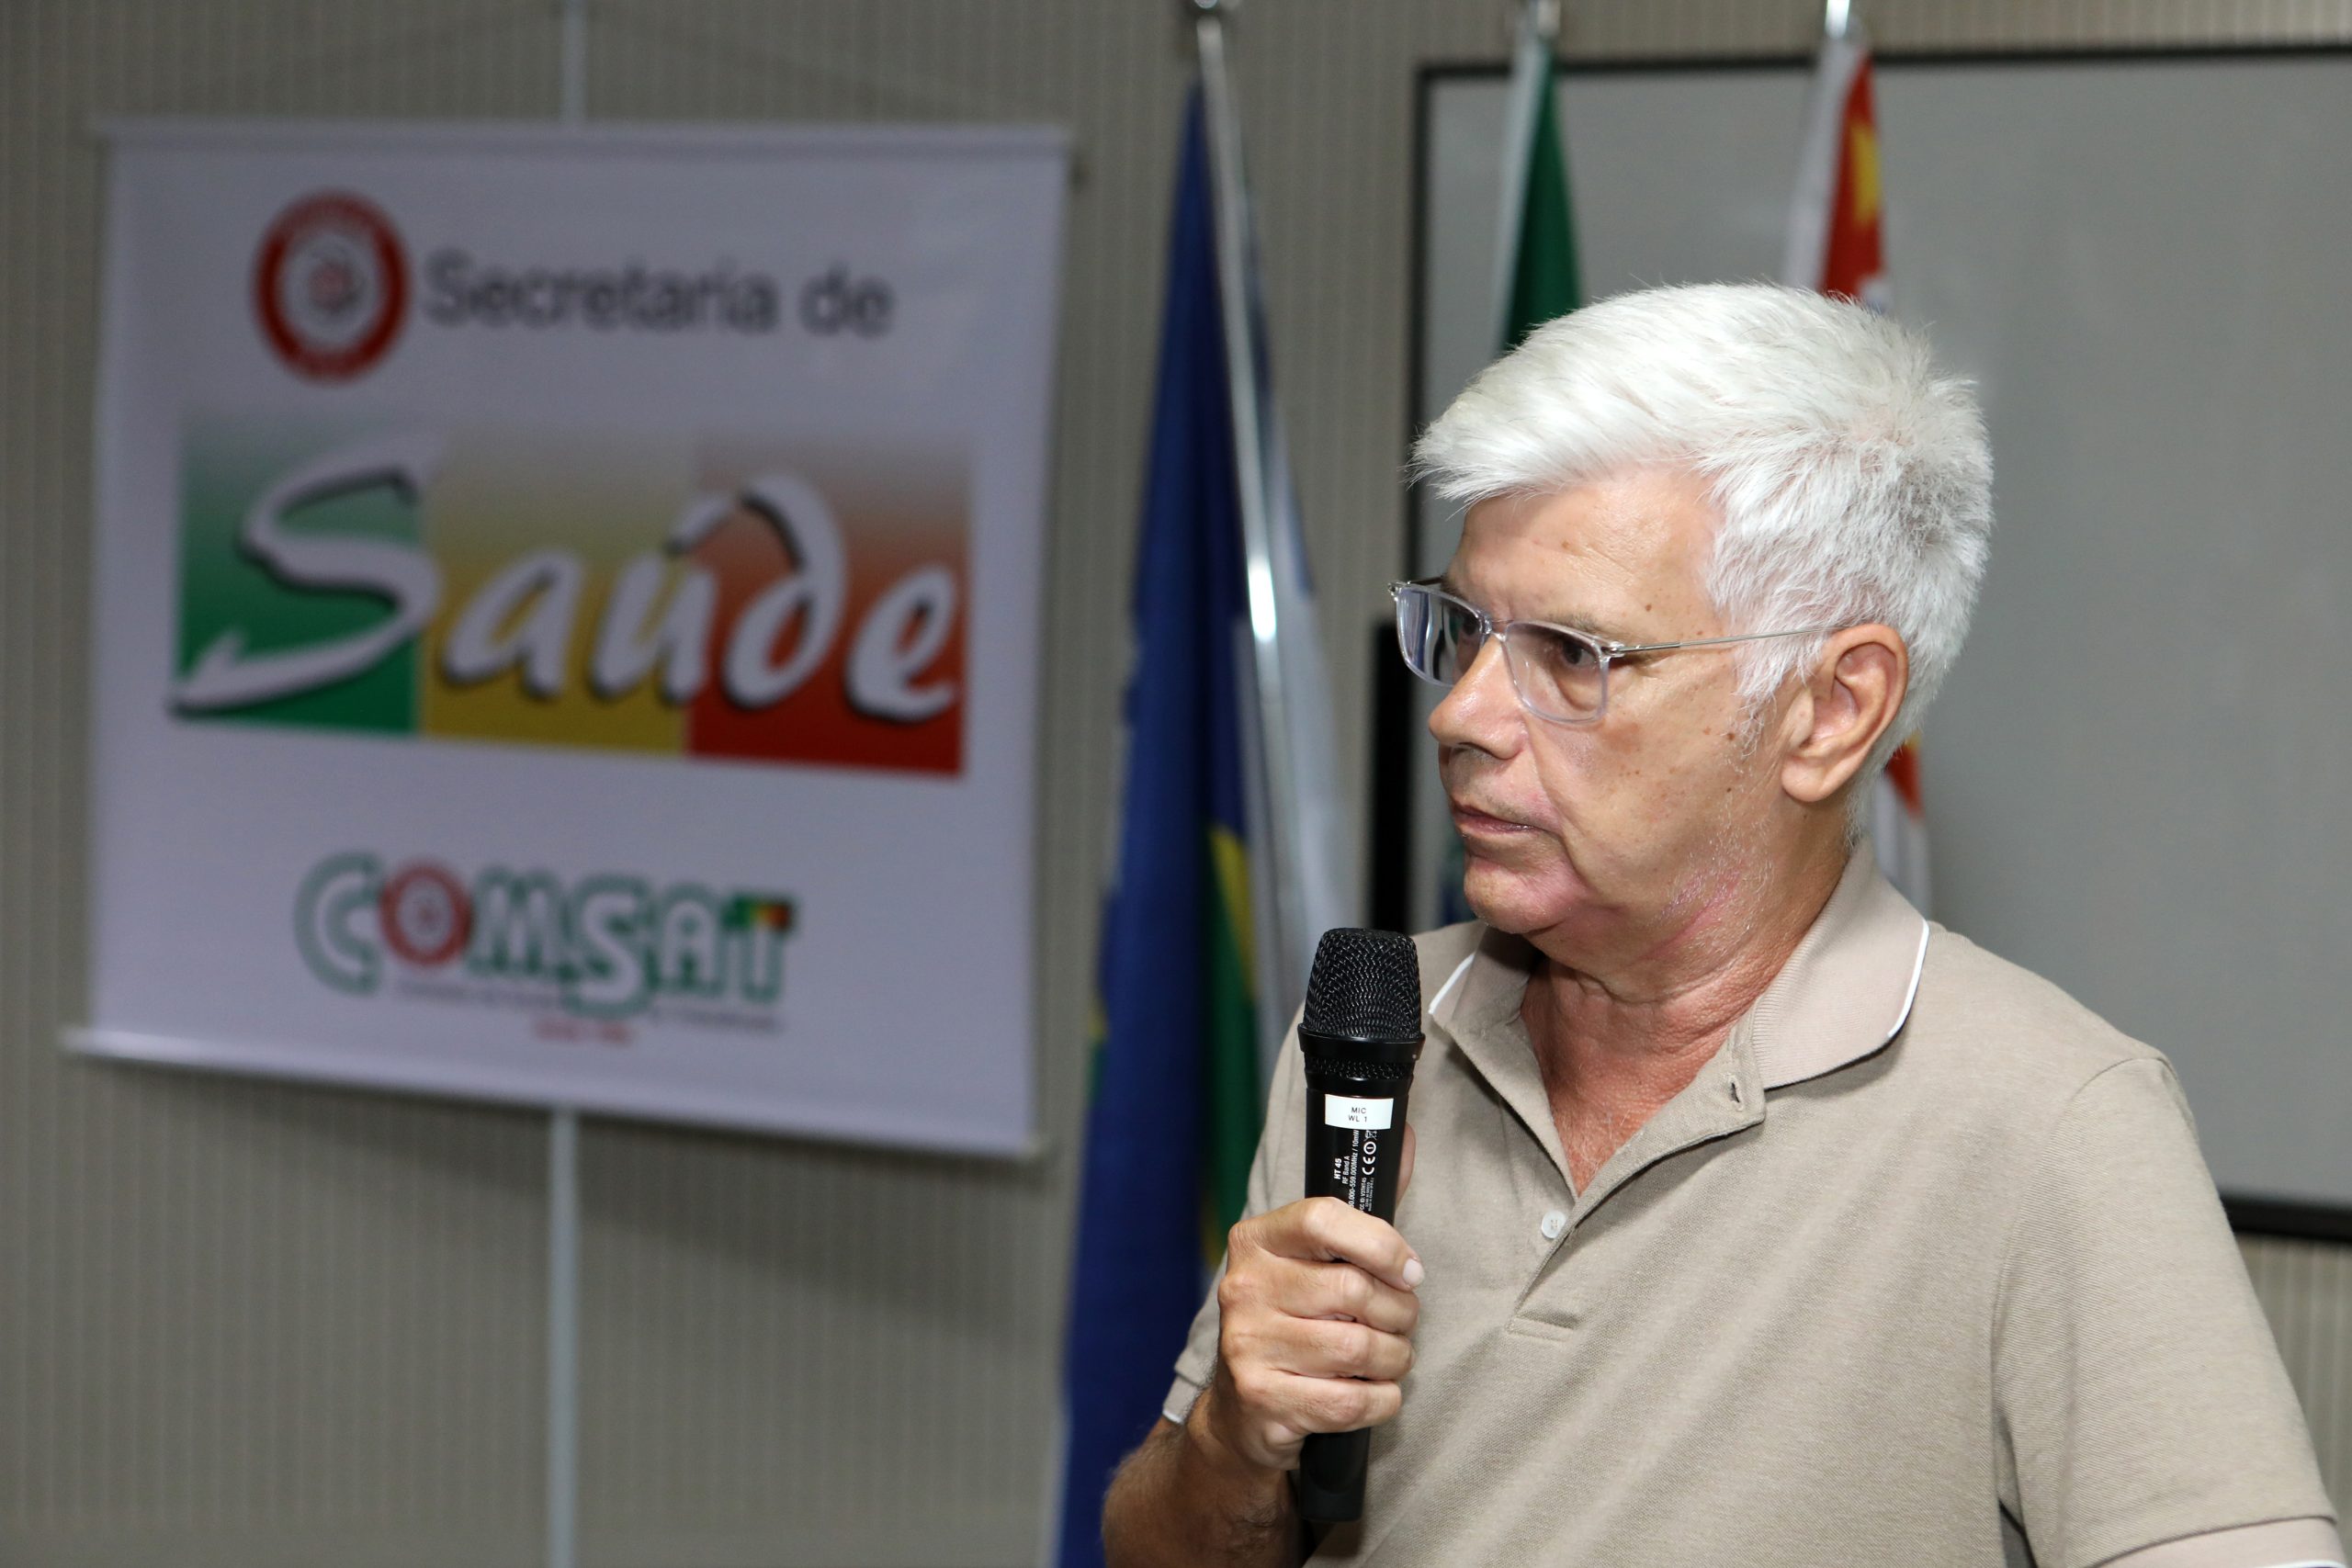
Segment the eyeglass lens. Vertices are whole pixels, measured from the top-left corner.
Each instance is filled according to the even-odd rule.
[[[1504,633],[1505,659],[1521,702],[1542,716],[1570,723],[1589,721],[1599,715],[1605,702],[1606,663],[1595,643],[1571,633],[1536,623],[1515,623]],[[1400,647],[1408,667],[1420,677],[1448,688],[1457,682],[1476,660],[1486,637],[1479,614],[1468,605],[1424,584],[1409,584],[1399,590],[1396,600]]]

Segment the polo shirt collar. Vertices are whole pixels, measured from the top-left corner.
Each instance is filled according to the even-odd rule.
[[[1852,855],[1837,888],[1793,953],[1748,1013],[1754,1050],[1764,1087],[1770,1090],[1816,1077],[1877,1053],[1903,1030],[1916,998],[1931,927],[1878,870],[1873,852],[1866,846]]]
[[[1815,1078],[1877,1053],[1898,1034],[1910,1015],[1923,964],[1930,925],[1878,871],[1873,854],[1866,846],[1851,855],[1838,886],[1791,957],[1734,1032],[1746,1034],[1762,1088],[1769,1090]],[[1488,929],[1431,1000],[1430,1020],[1454,1040],[1490,1082],[1514,1087],[1533,1069],[1520,1035],[1517,1015],[1524,987],[1539,957],[1524,940]],[[1536,1121],[1540,1133],[1550,1127],[1547,1114]]]

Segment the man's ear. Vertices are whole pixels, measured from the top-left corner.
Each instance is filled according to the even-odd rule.
[[[1901,707],[1908,682],[1908,649],[1900,634],[1885,625],[1873,623],[1840,630],[1829,637],[1806,677],[1805,689],[1791,713],[1799,724],[1784,756],[1781,781],[1789,796],[1808,806],[1830,799],[1856,774]]]

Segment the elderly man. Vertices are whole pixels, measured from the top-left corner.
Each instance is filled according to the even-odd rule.
[[[1428,479],[1467,509],[1461,546],[1442,580],[1395,590],[1406,660],[1449,692],[1430,718],[1478,921],[1419,939],[1428,1017],[1396,1228],[1325,1199],[1304,1201],[1299,1053],[1277,1075],[1245,1218],[1178,1365],[1166,1416],[1114,1481],[1104,1520],[1114,1563],[1635,1564],[2039,1564],[2042,1568],[2268,1568],[2343,1562],[2301,1417],[2224,1222],[2169,1065],[2041,981],[1922,918],[1878,874],[1856,829],[1870,784],[1951,667],[1986,554],[1991,468],[1969,388],[1937,372],[1917,338],[1859,308],[1771,286],[1669,288],[1622,296],[1549,324],[1474,381],[1420,443]],[[1315,1540],[1295,1514],[1286,1480],[1306,1433],[1375,1427],[1365,1518]]]

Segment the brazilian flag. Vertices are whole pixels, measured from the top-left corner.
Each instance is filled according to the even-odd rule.
[[[1066,1451],[1057,1562],[1065,1568],[1101,1564],[1100,1509],[1111,1472],[1159,1418],[1175,1359],[1230,1224],[1238,1217],[1262,1114],[1251,984],[1250,877],[1243,825],[1244,559],[1202,105],[1197,88],[1187,109],[1171,226],[1155,406],[1132,610],[1136,649],[1125,701],[1127,739],[1123,818],[1099,950],[1098,1010],[1066,1355]]]

